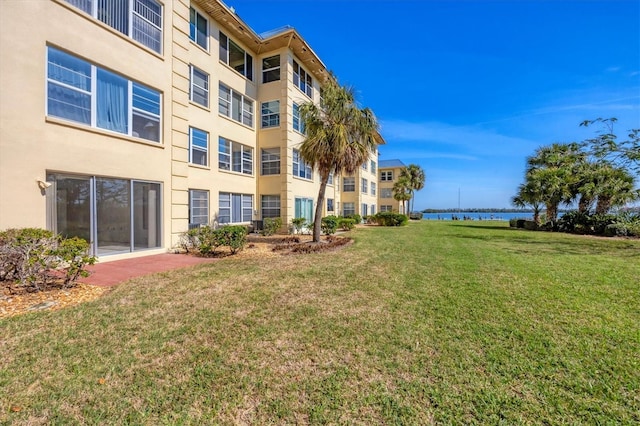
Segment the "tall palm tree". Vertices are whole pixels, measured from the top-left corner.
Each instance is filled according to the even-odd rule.
[[[415,164],[411,164],[400,171],[400,177],[405,177],[408,179],[410,188],[411,198],[409,201],[410,207],[410,212],[414,212],[415,195],[415,191],[418,191],[424,188],[425,180],[425,174],[423,169],[419,165]]]
[[[313,242],[320,242],[321,223],[326,187],[330,174],[343,172],[348,175],[354,174],[384,140],[379,133],[379,126],[373,112],[367,108],[361,109],[356,105],[353,90],[339,85],[334,76],[330,76],[322,89],[322,101],[319,106],[310,101],[300,106],[300,113],[306,129],[306,137],[300,148],[300,153],[303,159],[320,173],[320,185],[314,219]]]
[[[397,201],[403,202],[402,203],[403,214],[407,214],[406,204],[412,197],[411,192],[412,194],[411,183],[407,176],[400,176],[393,186],[393,198]]]

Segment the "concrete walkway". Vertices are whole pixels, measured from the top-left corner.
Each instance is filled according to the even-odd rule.
[[[104,287],[112,286],[120,283],[132,278],[186,267],[203,263],[211,263],[217,261],[217,259],[211,258],[205,258],[182,254],[167,254],[169,253],[101,263],[90,266],[86,269],[91,273],[91,276],[78,280],[83,283]]]

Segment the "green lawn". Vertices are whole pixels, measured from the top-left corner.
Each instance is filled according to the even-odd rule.
[[[511,424],[631,424],[640,422],[640,242],[514,230],[498,222],[420,222],[401,228],[364,227],[352,233],[356,243],[336,252],[249,260],[226,258],[216,263],[138,279],[122,285],[98,301],[56,312],[40,312],[0,321],[0,423],[31,424],[291,424],[295,423],[364,424],[496,423]]]

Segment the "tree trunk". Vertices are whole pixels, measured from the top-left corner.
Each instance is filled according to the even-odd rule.
[[[611,207],[611,197],[599,196],[597,201],[596,210],[596,214],[607,214]]]
[[[583,213],[588,213],[590,207],[592,203],[592,200],[584,195],[582,195],[579,201],[578,208],[578,212]]]
[[[547,221],[555,222],[557,218],[557,205],[555,204],[548,204],[546,205],[547,211]]]
[[[320,242],[321,230],[321,224],[324,201],[327,183],[328,182],[329,172],[325,173],[327,174],[321,173],[321,183],[319,191],[318,196],[314,219],[313,236],[313,242]]]

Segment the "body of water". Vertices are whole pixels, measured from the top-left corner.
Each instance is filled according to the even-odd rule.
[[[487,220],[508,221],[513,218],[520,219],[533,219],[533,213],[525,212],[496,212],[492,213],[484,212],[459,212],[452,213],[449,212],[445,213],[423,213],[423,219],[428,220],[457,220],[464,220],[465,218],[468,220]]]

